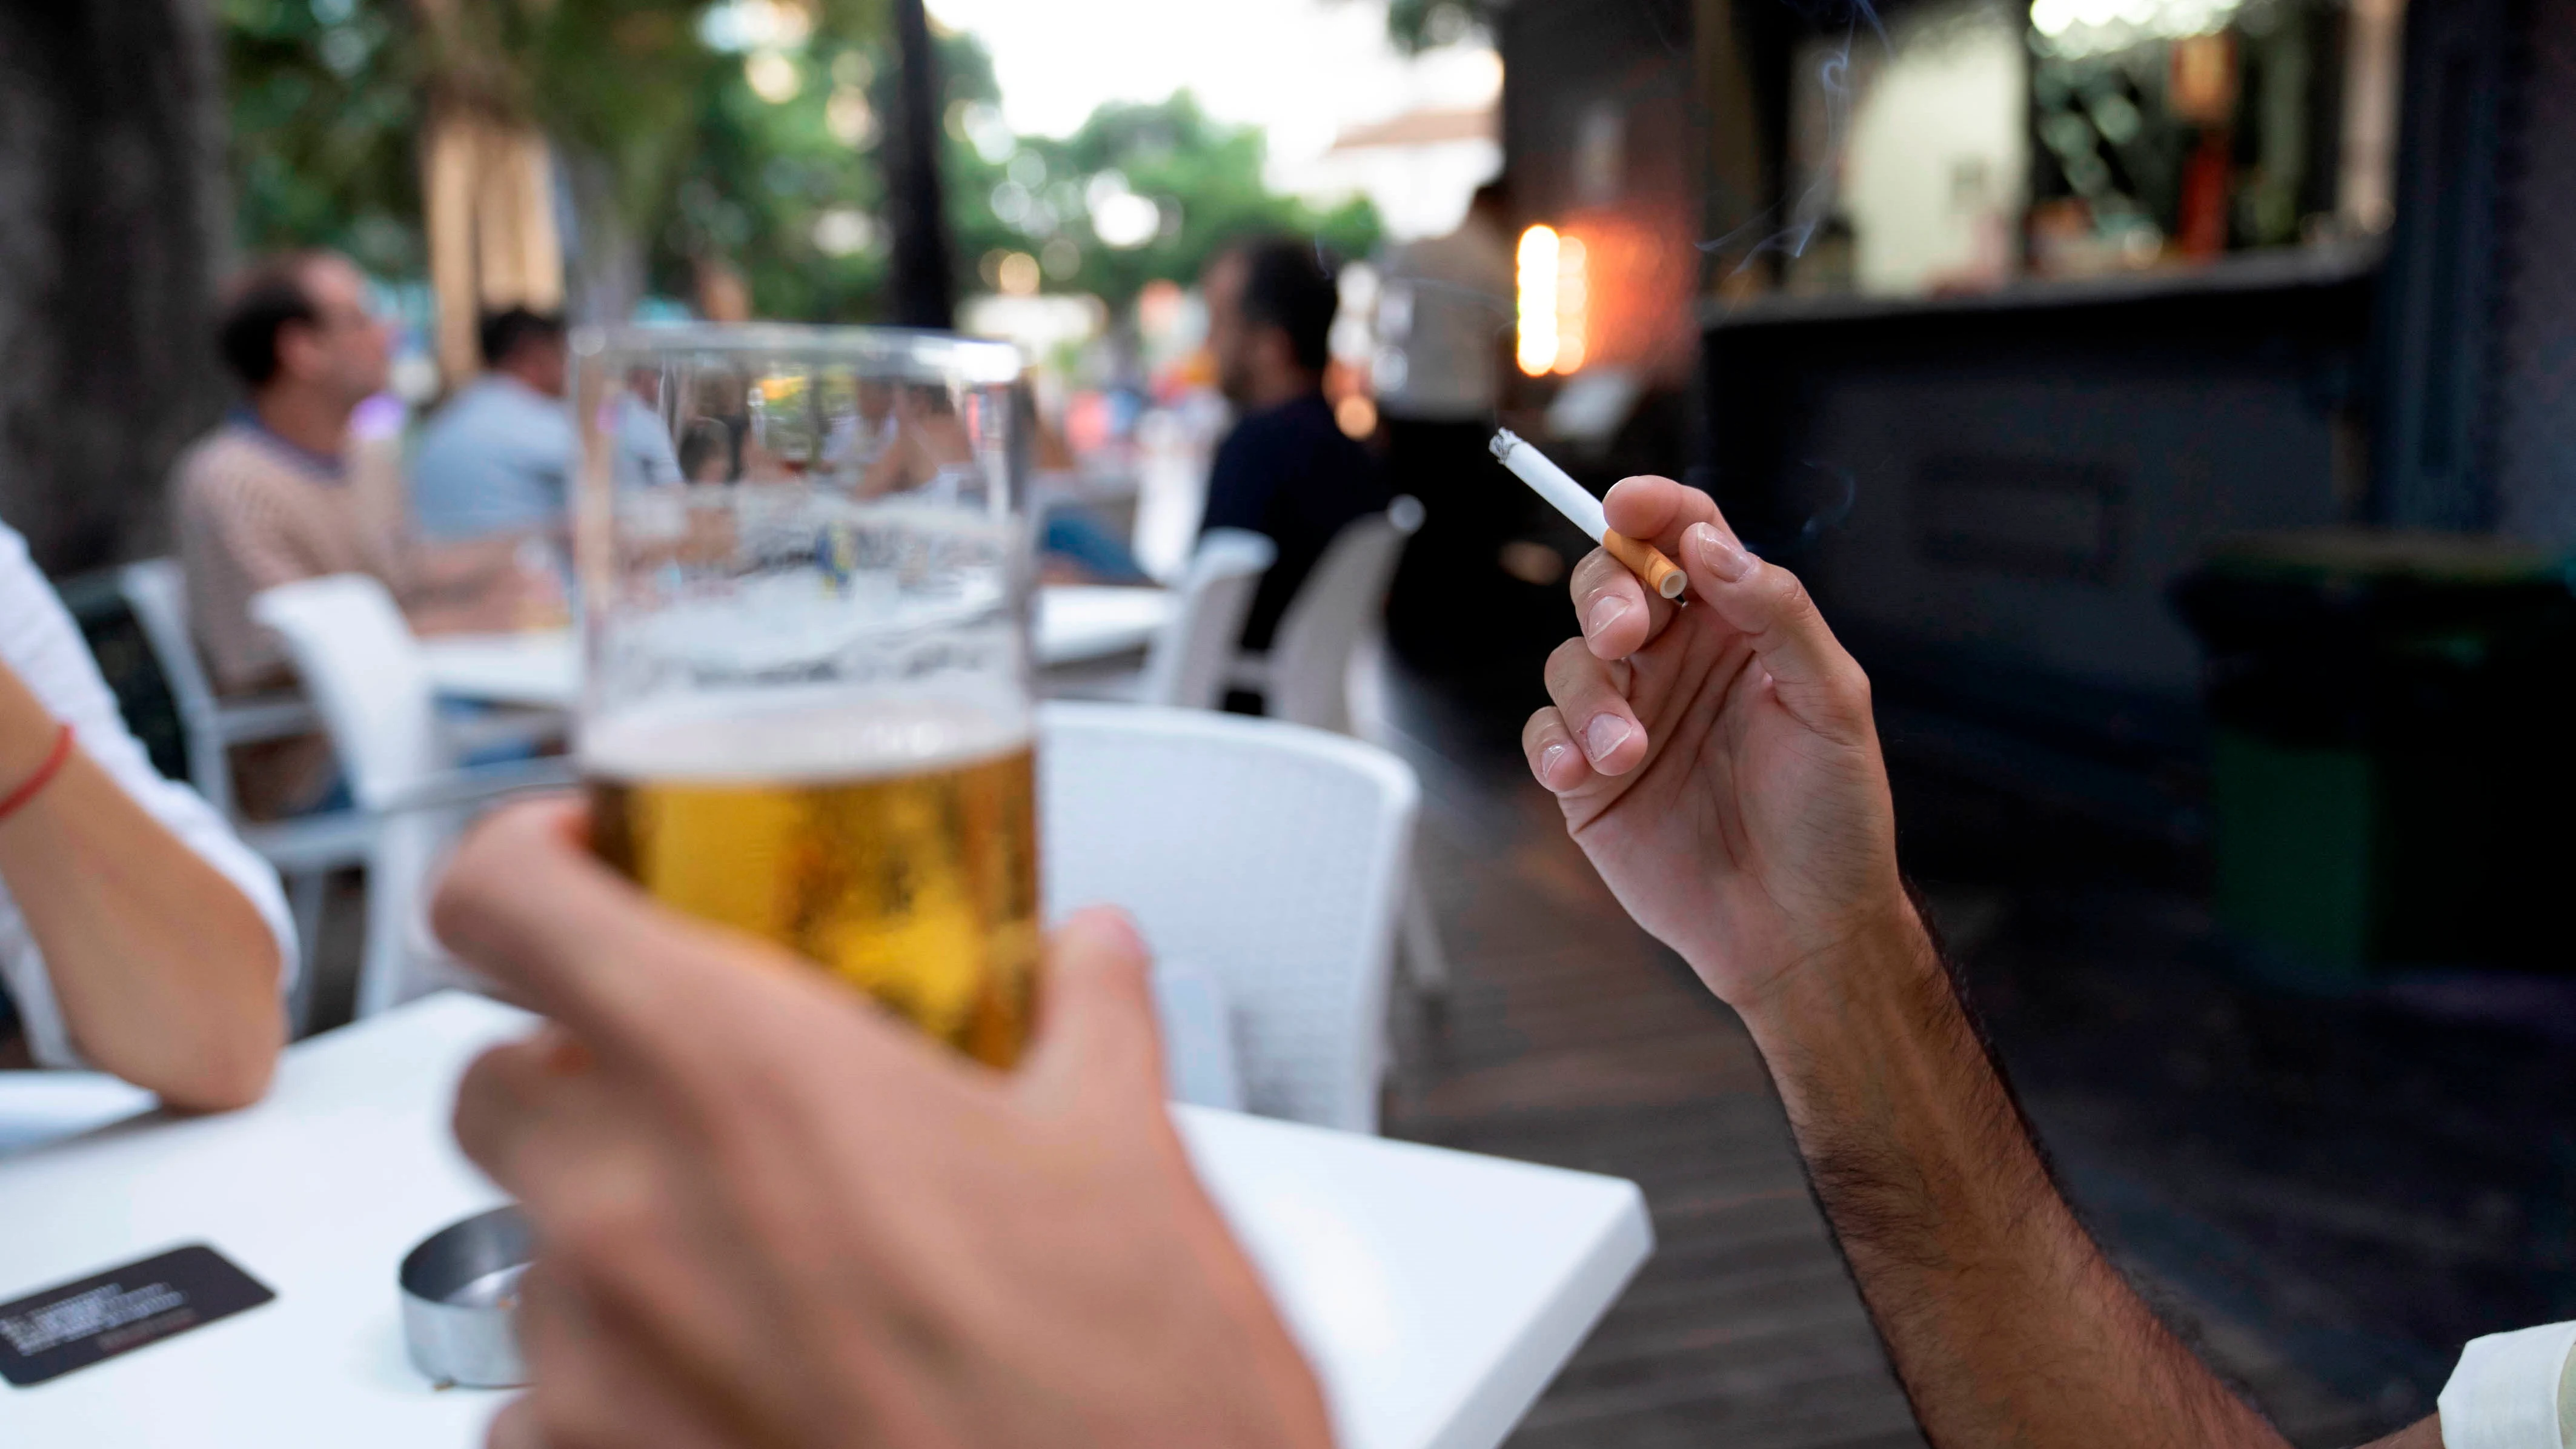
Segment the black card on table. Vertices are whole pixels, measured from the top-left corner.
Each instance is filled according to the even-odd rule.
[[[31,1386],[271,1301],[277,1295],[206,1245],[185,1246],[0,1305],[0,1378],[17,1387]]]

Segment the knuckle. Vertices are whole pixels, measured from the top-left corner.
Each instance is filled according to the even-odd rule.
[[[1771,586],[1777,611],[1786,621],[1802,623],[1817,612],[1811,594],[1801,579],[1794,572],[1773,565]]]
[[[451,1119],[453,1133],[466,1157],[507,1186],[513,1173],[509,1149],[526,1121],[526,1104],[518,1087],[512,1046],[490,1048],[471,1063],[459,1082]]]
[[[1845,691],[1848,697],[1859,710],[1865,713],[1872,707],[1874,687],[1866,671],[1853,661],[1849,666]]]
[[[452,944],[460,940],[469,929],[476,913],[476,899],[479,889],[479,855],[473,854],[471,841],[460,848],[436,884],[429,907],[428,918],[434,936],[442,942]]]
[[[556,1352],[535,1377],[529,1400],[535,1420],[536,1441],[546,1449],[606,1449],[636,1442],[620,1422],[614,1397],[596,1385],[584,1352]]]
[[[1569,573],[1569,595],[1579,603],[1589,601],[1609,580],[1603,566],[1616,564],[1603,550],[1596,548],[1582,557]]]
[[[561,1192],[546,1212],[545,1246],[563,1271],[582,1281],[609,1278],[633,1269],[660,1246],[660,1225],[656,1212],[645,1194],[626,1189],[624,1174],[590,1174],[591,1182]]]
[[[1579,637],[1566,640],[1550,652],[1543,675],[1553,694],[1575,683],[1589,656],[1588,645]]]

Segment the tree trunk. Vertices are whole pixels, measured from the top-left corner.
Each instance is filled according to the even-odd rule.
[[[56,572],[91,567],[166,547],[162,516],[167,474],[177,453],[218,417],[227,393],[212,346],[213,287],[228,233],[223,108],[211,6],[200,0],[56,0],[0,5],[0,518],[26,535],[39,565]]]
[[[566,312],[575,323],[608,325],[628,321],[645,290],[647,273],[646,240],[627,213],[612,165],[602,157],[557,143],[557,154],[572,202],[573,231],[566,257]]]
[[[890,320],[900,326],[949,329],[954,325],[955,282],[939,164],[941,131],[940,90],[936,61],[922,0],[893,0],[892,6],[900,64],[896,104],[886,148],[888,216],[891,233]]]

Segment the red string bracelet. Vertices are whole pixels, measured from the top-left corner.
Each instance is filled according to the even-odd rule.
[[[33,773],[5,798],[0,798],[0,822],[4,822],[26,805],[57,775],[70,756],[75,742],[75,730],[68,721],[60,725],[56,739],[47,757]]]

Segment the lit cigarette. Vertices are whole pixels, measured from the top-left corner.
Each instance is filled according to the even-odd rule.
[[[1489,446],[1496,459],[1665,599],[1677,599],[1687,590],[1685,572],[1653,546],[1608,529],[1601,502],[1543,454],[1508,430],[1498,430]]]

